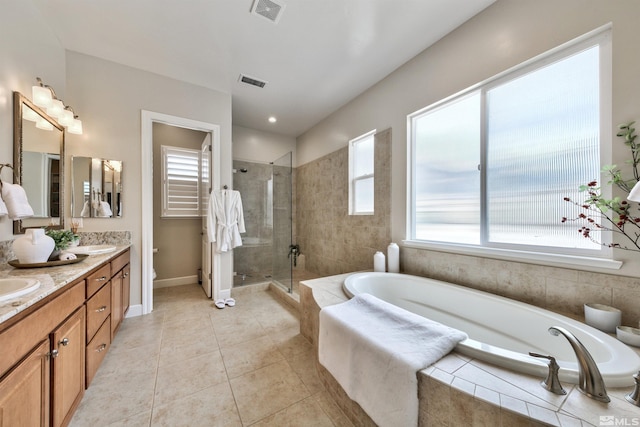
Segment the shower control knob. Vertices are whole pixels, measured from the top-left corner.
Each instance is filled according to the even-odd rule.
[[[535,357],[549,359],[549,369],[548,374],[546,379],[541,382],[542,387],[551,392],[555,394],[562,395],[566,395],[566,392],[563,388],[558,377],[559,366],[556,361],[555,357],[531,352],[529,352],[529,355]]]

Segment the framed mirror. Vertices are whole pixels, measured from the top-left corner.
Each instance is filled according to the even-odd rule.
[[[15,173],[14,182],[21,185],[25,189],[29,203],[34,211],[34,216],[26,219],[14,221],[13,226],[13,234],[22,234],[26,228],[47,226],[60,229],[64,228],[64,147],[65,135],[64,128],[60,125],[44,111],[18,92],[14,92],[14,169]]]
[[[72,216],[76,218],[122,218],[122,161],[97,158],[72,156]]]

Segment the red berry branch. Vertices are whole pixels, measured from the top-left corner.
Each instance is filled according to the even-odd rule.
[[[570,219],[563,217],[561,222],[578,222],[584,224],[577,230],[580,234],[594,242],[605,246],[632,251],[640,251],[640,216],[631,212],[631,204],[626,200],[616,197],[609,199],[602,196],[601,188],[595,180],[579,187],[580,191],[587,192],[587,197],[582,204],[565,196],[564,200],[581,208],[582,212],[575,218]],[[636,122],[620,125],[617,136],[624,138],[624,143],[631,149],[632,159],[626,162],[632,166],[633,178],[627,180],[623,180],[621,170],[615,165],[607,165],[602,168],[602,172],[610,175],[609,185],[613,184],[628,193],[635,184],[640,181],[640,172],[638,168],[640,161],[640,146],[636,142],[635,128],[631,127]],[[629,246],[617,243],[602,243],[592,236],[591,232],[607,230],[624,236],[632,244]],[[603,220],[611,224],[611,226],[603,225]]]

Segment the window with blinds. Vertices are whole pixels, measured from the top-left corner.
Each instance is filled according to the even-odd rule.
[[[163,186],[162,197],[162,217],[200,217],[200,151],[169,146],[161,146]]]

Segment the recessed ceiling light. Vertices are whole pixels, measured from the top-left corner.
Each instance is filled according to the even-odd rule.
[[[275,123],[277,122],[277,118],[273,116],[272,116],[268,118],[268,121],[271,123]]]

